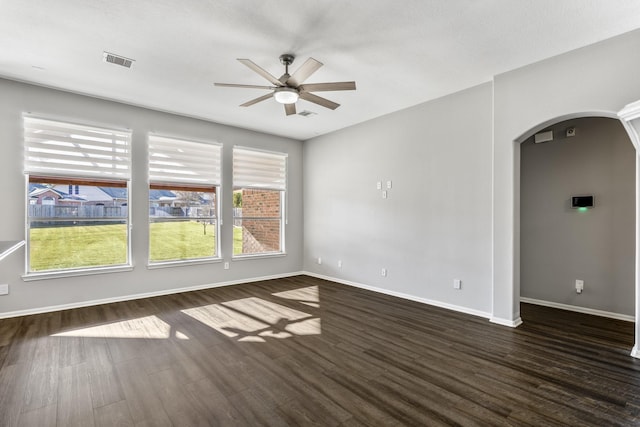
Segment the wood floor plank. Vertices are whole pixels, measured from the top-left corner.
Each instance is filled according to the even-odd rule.
[[[18,426],[31,427],[35,426],[42,427],[56,427],[58,423],[57,420],[57,404],[52,404],[47,406],[24,413],[20,414]]]
[[[171,426],[171,422],[164,409],[162,402],[159,398],[149,378],[144,369],[144,363],[139,359],[134,359],[115,364],[115,371],[124,393],[132,419],[136,425],[141,424],[164,426]]]
[[[4,366],[0,371],[0,426],[17,426],[23,409],[23,399],[25,382],[24,381],[28,373],[28,368],[23,364],[15,364]]]
[[[277,411],[278,407],[268,400],[260,390],[248,389],[229,397],[229,401],[244,418],[244,425],[259,426],[264,426],[285,427],[289,425],[286,420],[281,417]]]
[[[58,373],[59,357],[59,339],[55,337],[49,337],[45,335],[34,339],[35,346],[29,369],[29,375],[25,386],[24,397],[24,402],[22,411],[26,412],[56,403],[59,377]]]
[[[0,426],[35,425],[161,426],[192,425],[240,426],[257,425],[396,426],[412,425],[515,426],[640,426],[640,362],[628,355],[633,344],[634,324],[525,304],[520,308],[524,324],[516,329],[503,327],[480,318],[306,276],[297,276],[246,284],[0,320]]]
[[[83,363],[64,367],[59,369],[59,384],[57,394],[57,425],[64,426],[68,426],[87,427],[94,426],[93,411],[89,381],[88,369],[86,363]]]
[[[211,379],[207,377],[190,384],[185,385],[190,402],[198,413],[202,414],[208,421],[211,425],[220,426],[235,426],[242,425],[245,421],[240,412],[231,404],[227,398]]]
[[[205,414],[198,412],[196,406],[192,404],[183,382],[185,380],[175,370],[171,368],[148,375],[151,385],[162,402],[164,410],[167,414],[174,426],[195,426],[208,424]]]
[[[103,406],[94,409],[94,418],[96,427],[133,427],[134,424],[130,414],[128,406],[125,400],[116,402]]]
[[[88,380],[92,401],[93,407],[97,408],[115,403],[121,401],[125,398],[112,361],[107,343],[101,338],[94,338],[85,341],[85,347],[88,371]]]

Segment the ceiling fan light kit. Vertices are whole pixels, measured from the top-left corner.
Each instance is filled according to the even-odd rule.
[[[273,96],[275,100],[279,103],[284,104],[294,104],[299,98],[299,94],[297,90],[293,88],[287,87],[279,87],[274,90]]]
[[[307,59],[291,76],[287,68],[293,63],[295,57],[291,54],[284,54],[279,57],[281,63],[285,66],[285,72],[279,79],[248,59],[237,59],[242,63],[270,82],[274,86],[267,86],[221,83],[215,83],[215,86],[272,90],[270,94],[264,95],[241,104],[244,108],[273,97],[278,103],[283,104],[287,116],[296,114],[295,104],[299,98],[333,110],[341,105],[312,93],[318,91],[334,91],[355,90],[356,86],[354,81],[346,82],[314,83],[303,85],[304,81],[320,68],[324,64],[312,58]]]

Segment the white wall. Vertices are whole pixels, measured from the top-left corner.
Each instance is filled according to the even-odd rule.
[[[636,31],[494,77],[493,83],[480,86],[305,142],[304,162],[305,250],[304,269],[313,273],[437,303],[490,313],[494,322],[514,326],[520,323],[519,243],[519,190],[520,142],[540,129],[565,118],[593,115],[612,117],[626,105],[640,98],[640,56],[634,55],[640,42],[640,31]],[[375,187],[376,180],[394,180],[387,200],[383,200]],[[454,291],[451,285],[453,278],[463,279],[463,291]],[[382,267],[389,269],[389,277],[379,276]],[[323,265],[314,264],[315,257],[323,257]],[[342,269],[337,268],[338,258],[344,262]]]
[[[169,290],[299,272],[302,267],[302,142],[122,104],[0,79],[0,193],[2,197],[2,209],[0,225],[0,240],[23,240],[25,235],[25,178],[23,174],[22,113],[28,112],[49,118],[132,129],[133,177],[131,187],[132,243],[133,271],[125,272],[24,282],[21,277],[24,272],[24,248],[0,261],[0,283],[10,284],[10,295],[0,296],[0,316],[55,306],[80,304],[87,301],[124,298],[131,295],[165,292]],[[216,141],[223,144],[223,202],[221,239],[222,255],[230,262],[232,253],[231,152],[234,144],[288,153],[289,179],[288,224],[286,228],[286,240],[287,256],[231,262],[231,270],[224,270],[222,263],[166,268],[150,270],[146,268],[148,252],[148,205],[146,136],[148,132],[191,139]]]
[[[492,85],[488,83],[480,86],[305,142],[304,154],[305,270],[317,274],[379,288],[387,291],[458,307],[488,315],[491,311],[491,126]],[[378,180],[385,185],[388,180],[393,181],[386,200],[382,198],[382,190],[375,189]],[[454,278],[463,280],[462,290],[453,290]],[[381,277],[381,268],[387,268],[388,277]],[[315,263],[318,257],[322,257],[322,266]]]
[[[640,43],[640,31],[634,31],[627,34],[494,77],[494,152],[493,257],[494,268],[493,311],[494,319],[502,323],[517,322],[520,316],[519,309],[520,286],[519,281],[519,193],[520,141],[558,119],[589,115],[612,117],[626,105],[640,98],[640,80],[637,73],[640,68],[640,57],[635,53]]]
[[[634,316],[635,309],[635,150],[620,120],[590,117],[563,121],[549,128],[554,134],[553,141],[536,145],[531,137],[521,144],[520,230],[521,254],[520,268],[521,296],[539,300]],[[570,209],[570,196],[589,194],[595,197],[595,206],[585,211]],[[579,295],[575,289],[575,279],[585,280],[585,289]],[[565,132],[571,126],[577,131],[574,137],[566,137]]]

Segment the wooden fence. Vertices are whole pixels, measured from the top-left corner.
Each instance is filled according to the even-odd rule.
[[[75,206],[47,205],[28,205],[28,214],[30,218],[84,218],[91,219],[114,218],[127,218],[128,210],[128,206],[111,206],[97,205]]]

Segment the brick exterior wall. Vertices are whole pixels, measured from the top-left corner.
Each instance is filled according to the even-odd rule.
[[[244,189],[242,192],[242,214],[243,218],[252,217],[262,217],[275,218],[272,220],[258,220],[242,219],[243,235],[243,253],[245,254],[280,251],[280,223],[279,219],[281,214],[280,191],[249,189]]]

